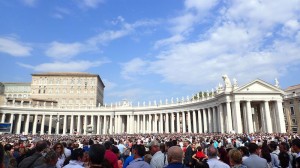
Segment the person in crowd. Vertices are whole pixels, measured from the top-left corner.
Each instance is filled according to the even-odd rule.
[[[71,150],[67,148],[67,143],[66,142],[62,142],[62,144],[64,147],[64,153],[66,157],[70,157],[71,155]]]
[[[214,168],[230,168],[229,165],[226,164],[218,160],[218,151],[212,144],[210,147],[209,145],[207,152],[208,150],[208,159],[207,164],[208,162],[209,167]]]
[[[58,157],[58,160],[56,166],[58,168],[62,168],[63,165],[66,158],[67,158],[65,153],[64,152],[64,147],[62,143],[57,143],[53,146],[53,150],[57,153]]]
[[[274,167],[278,167],[280,166],[279,163],[279,159],[278,157],[280,152],[278,148],[277,149],[278,145],[275,141],[271,141],[268,146],[269,146],[270,151],[271,153],[270,152],[272,159],[272,163]]]
[[[121,155],[118,147],[113,145],[112,148],[112,152],[117,155],[118,161],[118,168],[122,168],[123,166],[123,161],[121,159]]]
[[[84,162],[85,162],[84,158],[85,160],[84,155],[84,150],[80,148],[78,149],[73,150],[73,151],[71,155],[71,159],[69,163],[69,165],[68,163],[65,167],[64,165],[64,168],[84,168]]]
[[[279,162],[278,157],[277,155],[273,153],[272,155],[271,150],[269,146],[269,144],[268,146],[266,141],[264,142],[263,143],[261,150],[261,157],[267,160],[267,162],[270,168],[271,167],[279,167]]]
[[[13,156],[12,149],[13,151],[13,146],[10,144],[8,143],[4,145],[4,164],[5,168],[12,167],[16,167],[17,165],[16,159]]]
[[[261,150],[257,144],[255,143],[249,143],[248,148],[249,148],[250,156],[246,159],[243,161],[243,165],[247,166],[249,168],[266,168],[268,166],[267,161],[266,159],[259,157],[260,153],[260,149]]]
[[[150,164],[152,157],[152,155],[150,154],[145,154],[144,159],[144,161],[148,163],[149,164]]]
[[[0,168],[4,168],[4,148],[2,144],[0,142]]]
[[[297,139],[293,139],[292,142],[292,148],[295,153],[297,153],[297,158],[300,157],[300,139],[296,138]]]
[[[58,159],[58,157],[57,153],[53,150],[51,150],[53,149],[49,150],[43,158],[44,162],[42,165],[35,167],[36,168],[56,168],[56,164]]]
[[[229,160],[228,153],[232,148],[227,149],[226,150],[224,146],[222,146],[218,149],[219,155],[219,160],[227,164],[228,165],[230,165]]]
[[[228,154],[230,163],[230,166],[233,168],[247,168],[247,166],[243,165],[242,164],[242,153],[237,149],[231,149]]]
[[[31,168],[42,165],[43,164],[43,160],[38,158],[41,158],[43,156],[42,154],[45,149],[47,148],[47,144],[46,141],[43,141],[41,140],[37,142],[35,146],[35,153],[32,155],[28,157],[23,159],[18,166],[18,168]]]
[[[242,156],[242,161],[243,161],[249,157],[249,152],[248,148],[244,146],[240,146],[239,148],[238,146],[238,150],[240,150],[240,153],[241,151],[243,158]]]
[[[191,157],[195,160],[197,161],[195,162],[200,162],[204,159],[205,159],[209,158],[203,153],[203,150],[201,146],[198,146],[197,149],[196,153]]]
[[[182,164],[183,155],[183,151],[180,147],[176,146],[173,146],[169,148],[167,152],[168,156],[168,164],[166,168],[181,168],[185,165]]]
[[[134,146],[133,144],[131,148],[127,148],[127,150],[130,150],[131,155],[127,157],[126,158],[123,164],[123,168],[126,168],[129,164],[130,162],[134,160],[134,155],[133,150],[136,146],[136,144],[134,144]]]
[[[131,162],[130,163],[127,167],[128,168],[150,168],[150,165],[148,163],[144,161],[142,157],[144,156],[146,152],[145,149],[144,145],[136,145],[136,146],[133,150],[134,156],[134,160]]]
[[[118,145],[117,146],[120,152],[121,158],[121,159],[123,162],[125,158],[124,157],[124,153],[127,148],[126,147],[123,142],[123,140],[120,140]]]
[[[150,164],[152,168],[163,168],[164,166],[164,155],[160,150],[160,143],[159,145],[158,141],[154,140],[150,142],[149,147],[150,152],[152,156],[152,158]]]
[[[89,155],[89,168],[112,168],[112,167],[104,157],[106,150],[106,149],[103,145],[97,144],[95,144],[90,146]]]
[[[26,156],[27,148],[22,145],[20,145],[19,148],[19,157],[16,158],[17,164],[19,165],[21,161],[25,158],[26,158]]]
[[[105,149],[106,147],[105,156],[104,154],[105,159],[107,159],[110,164],[111,164],[113,168],[118,168],[118,159],[116,154],[114,153],[113,153],[112,149],[112,145],[113,145],[111,141],[107,141],[104,143]]]
[[[288,154],[289,158],[288,163],[289,164],[288,167],[291,168],[296,166],[294,165],[293,164],[294,158],[293,154],[288,150],[290,149],[288,143],[284,142],[281,142],[279,145],[279,152],[280,150],[279,156],[278,156],[281,167],[285,167],[283,165],[287,162],[285,158],[284,160],[285,156],[280,156],[281,153],[285,153]]]
[[[192,167],[192,156],[194,153],[194,152],[191,145],[190,141],[187,140],[185,143],[186,149],[184,159],[184,164],[185,168],[189,168]]]

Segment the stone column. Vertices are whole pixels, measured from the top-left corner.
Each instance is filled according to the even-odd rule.
[[[67,115],[64,115],[63,126],[63,135],[67,134],[66,133],[67,127]]]
[[[198,133],[203,133],[202,128],[202,122],[203,124],[202,120],[201,111],[202,110],[198,109]]]
[[[130,129],[130,115],[127,115],[126,126],[126,131],[129,135],[130,131],[129,133]]]
[[[197,133],[196,120],[196,111],[195,110],[191,111],[193,112],[192,117],[193,115],[193,133]]]
[[[147,133],[146,132],[145,128],[146,120],[146,116],[147,115],[143,114],[142,126],[143,134]]]
[[[176,113],[177,117],[177,132],[180,133],[180,121],[179,112]]]
[[[141,115],[137,114],[137,124],[135,128],[136,128],[136,129],[135,133],[141,133],[140,122],[140,116]]]
[[[245,133],[249,133],[248,117],[246,116],[248,116],[247,111],[247,102],[243,102],[245,103],[241,103],[242,107],[241,111],[243,115],[242,120],[243,118],[243,125],[244,131]]]
[[[49,118],[49,122],[48,135],[51,135],[52,133],[52,122],[53,118],[52,117],[54,116],[50,115]],[[29,123],[28,122],[28,124],[29,124]]]
[[[16,134],[20,134],[21,132],[21,124],[22,118],[22,114],[19,114],[18,116],[17,125]]]
[[[85,115],[84,118],[84,129],[83,127],[84,131],[84,135],[88,134],[87,133],[87,115]]]
[[[204,133],[208,133],[208,122],[207,124],[208,118],[206,114],[206,109],[203,109],[203,123],[204,129]]]
[[[25,127],[24,131],[25,135],[28,135],[29,127],[30,118],[30,114],[27,114],[26,120],[25,123]]]
[[[159,123],[160,127],[159,129],[161,134],[162,132],[163,134],[163,113],[160,113],[160,125]]]
[[[235,129],[236,133],[241,133],[243,132],[242,129],[243,131],[242,127],[243,129],[241,121],[240,105],[240,101],[235,101],[234,106],[235,104],[235,116],[237,116],[233,119],[235,119],[236,127]]]
[[[4,123],[5,121],[6,114],[4,113],[2,114],[1,123]]]
[[[170,132],[169,129],[169,113],[165,113],[166,125],[165,129],[165,133],[169,133]]]
[[[70,124],[70,135],[73,135],[74,133],[74,116],[72,113],[71,117],[70,121],[71,119]]]
[[[269,102],[268,101],[264,101],[264,107],[266,119],[265,123],[266,122],[267,129],[267,133],[272,133],[273,132],[272,127],[271,119],[269,106]]]
[[[115,115],[114,119],[115,117],[114,122],[114,133],[117,134],[118,132],[117,128],[118,130],[118,115]]]
[[[212,107],[213,116],[212,120],[213,124],[213,132],[218,132],[217,127],[217,118],[216,107]]]
[[[149,114],[149,125],[148,132],[151,133],[152,133],[152,116],[153,115]]]
[[[11,114],[10,117],[10,121],[12,127],[14,123],[14,114]],[[12,129],[12,128],[11,127],[11,129]]]
[[[157,124],[158,126],[158,118],[157,114],[153,114],[155,115],[154,119],[155,117],[154,126],[155,129],[154,130],[154,133],[158,133]]]
[[[38,116],[36,113],[34,117],[33,127],[32,134],[36,134],[37,126],[37,120]]]
[[[45,114],[42,115],[41,128],[41,133],[39,134],[44,135],[45,133],[44,134],[45,120]]]
[[[218,130],[222,133],[224,133],[224,119],[223,115],[224,117],[223,108],[222,104],[220,104],[218,109],[219,111],[219,121],[220,127],[219,125],[220,130]]]
[[[98,136],[100,133],[100,129],[101,125],[100,120],[100,115],[98,115],[97,118],[97,132]]]
[[[191,113],[188,109],[187,113],[188,115],[187,123],[188,121],[188,132],[191,133],[192,132],[191,125]]]
[[[186,120],[185,111],[182,111],[182,119],[183,129],[182,133],[186,133]]]
[[[174,124],[175,126],[174,122],[175,122],[174,114],[172,111],[170,115],[171,115],[171,121],[170,119],[171,125],[171,132],[174,133],[175,133],[175,129]]]
[[[105,114],[104,116],[104,118],[103,116],[104,120],[104,123],[103,121],[104,125],[103,130],[103,134],[107,134],[106,130],[107,132],[107,123],[106,119],[107,119]]]
[[[277,123],[279,130],[278,129],[279,133],[286,133],[286,128],[285,124],[283,111],[282,102],[281,100],[277,100],[276,103],[276,114],[279,121],[279,123]]]
[[[227,128],[226,128],[228,132],[229,132],[233,130],[232,123],[232,115],[230,102],[226,102],[226,107],[227,121]]]
[[[253,129],[253,124],[252,115],[251,106],[251,102],[249,101],[246,102],[247,112],[247,117],[248,129],[248,133],[253,133],[254,132]]]
[[[208,126],[209,126],[208,130],[211,134],[213,131],[213,127],[212,120],[212,116],[211,112],[212,114],[211,108],[208,108],[207,112],[208,110]]]
[[[109,130],[111,135],[113,131],[112,132],[113,128],[113,123],[112,125],[113,119],[113,115],[110,115],[110,127]]]
[[[60,115],[57,115],[56,126],[56,134],[59,134],[59,131],[60,127],[59,129],[60,121]]]
[[[77,128],[77,134],[81,134],[81,124],[82,126],[81,121],[81,117],[82,116],[78,115],[77,120],[77,125],[78,123]]]

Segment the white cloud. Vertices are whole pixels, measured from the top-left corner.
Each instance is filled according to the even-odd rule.
[[[79,7],[86,8],[97,8],[100,4],[104,2],[104,0],[77,0],[77,2],[79,5]]]
[[[169,38],[163,39],[156,42],[155,41],[154,48],[157,49],[161,47],[164,46],[172,45],[183,41],[184,39],[185,38],[178,34],[173,36],[172,36]]]
[[[53,15],[54,18],[63,19],[66,15],[70,15],[71,13],[69,9],[60,7],[56,7],[55,9],[55,13]]]
[[[216,0],[211,0],[207,1],[203,0],[186,0],[185,3],[185,7],[188,9],[195,9],[193,8],[197,9],[198,12],[202,12],[208,10],[209,10],[216,5],[218,1]]]
[[[215,16],[208,16],[212,22],[207,25],[209,27],[198,34],[193,34],[192,38],[185,33],[195,29],[201,17],[187,9],[199,9],[203,8],[208,9],[214,7],[214,3],[209,5],[196,1],[186,1],[185,11],[181,15],[176,17],[173,21],[175,31],[166,39],[159,40],[155,43],[154,47],[161,49],[156,56],[156,60],[149,62],[144,66],[143,60],[139,60],[133,71],[125,70],[128,74],[135,74],[134,72],[143,70],[148,73],[141,73],[138,75],[147,75],[152,73],[162,75],[163,81],[175,84],[183,84],[186,86],[198,86],[207,84],[212,85],[219,83],[223,74],[227,74],[232,78],[234,77],[243,82],[248,82],[253,79],[260,78],[267,80],[272,80],[283,75],[288,72],[289,68],[300,65],[300,50],[299,46],[300,42],[300,36],[299,23],[300,17],[299,0],[286,1],[280,0],[275,2],[270,0],[264,1],[255,0],[249,1],[227,1],[225,6],[219,8],[220,12],[214,10]],[[180,34],[184,41],[177,40],[178,34]],[[168,45],[169,47],[162,49],[158,46]],[[283,30],[288,30],[293,33],[282,33]],[[127,63],[130,65],[136,63],[132,60]]]
[[[22,0],[23,3],[28,6],[33,7],[35,6],[38,0]]]
[[[143,60],[139,58],[135,58],[126,63],[122,63],[122,69],[121,74],[123,78],[128,79],[134,79],[134,76],[139,75],[146,74],[147,72],[147,67],[149,63],[148,62]]]
[[[52,42],[50,45],[50,47],[46,50],[45,54],[48,56],[52,57],[56,59],[67,59],[71,58],[76,55],[83,51],[85,49],[81,43],[73,43],[67,44],[69,43]]]
[[[29,45],[21,42],[14,38],[6,37],[0,37],[0,52],[6,53],[10,55],[18,57],[27,56],[31,55],[31,51],[32,49]]]
[[[45,63],[34,66],[26,64],[21,63],[17,63],[18,65],[27,68],[35,70],[33,71],[42,72],[61,71],[64,72],[80,72],[85,71],[93,67],[98,67],[102,65],[103,64],[107,63],[107,61],[88,61],[81,60],[77,61],[65,62],[61,62]]]
[[[105,90],[108,91],[113,90],[117,85],[118,84],[110,81],[111,80],[106,79],[102,79],[105,86]]]

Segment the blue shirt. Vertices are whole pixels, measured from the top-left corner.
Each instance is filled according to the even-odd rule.
[[[125,161],[123,165],[123,168],[126,168],[129,164],[130,162],[134,160],[134,156],[132,155],[130,156],[128,156]]]
[[[142,158],[138,158],[136,159],[129,163],[130,164],[126,167],[129,168],[151,168],[149,164],[147,162],[143,161],[143,159]]]

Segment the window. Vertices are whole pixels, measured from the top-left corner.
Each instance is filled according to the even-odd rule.
[[[293,106],[290,107],[291,115],[295,115],[294,108]]]
[[[296,119],[292,119],[292,124],[297,124]]]

